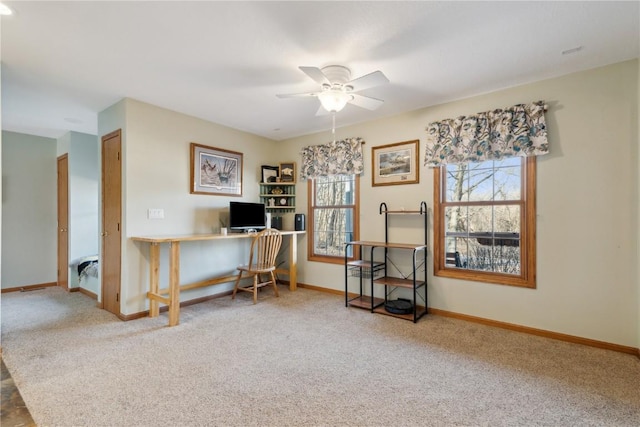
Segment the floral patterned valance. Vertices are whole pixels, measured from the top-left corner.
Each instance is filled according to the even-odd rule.
[[[437,166],[442,164],[475,162],[489,160],[498,160],[506,157],[523,156],[534,156],[548,153],[547,133],[544,114],[545,108],[545,101],[540,101],[530,104],[520,104],[504,109],[499,109],[470,116],[466,116],[434,122],[427,126],[425,165]]]
[[[313,177],[347,174],[359,174],[363,172],[364,168],[362,149],[362,144],[365,142],[360,138],[347,138],[344,140],[331,142],[323,145],[309,146],[304,148],[301,153],[302,157],[302,166],[300,171],[301,179],[314,178]]]

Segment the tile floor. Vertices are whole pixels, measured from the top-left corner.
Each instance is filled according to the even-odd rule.
[[[31,416],[12,378],[3,361],[1,361],[1,400],[0,423],[3,427],[37,427]]]

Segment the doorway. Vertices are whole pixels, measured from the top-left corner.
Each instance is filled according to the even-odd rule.
[[[68,156],[69,155],[65,154],[57,158],[57,285],[69,291],[68,281],[69,275],[69,235],[68,231],[69,215]]]
[[[102,294],[101,305],[103,309],[120,316],[121,266],[121,234],[122,190],[121,139],[121,130],[117,130],[102,137],[102,175],[101,179],[102,197],[102,253],[100,262],[102,267]]]

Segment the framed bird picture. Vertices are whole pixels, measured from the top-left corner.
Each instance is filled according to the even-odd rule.
[[[287,182],[292,183],[296,182],[296,166],[295,162],[288,162],[284,163],[279,163],[279,172],[280,182]]]
[[[243,153],[203,145],[195,143],[191,143],[190,168],[190,194],[200,194],[234,196],[242,196]]]

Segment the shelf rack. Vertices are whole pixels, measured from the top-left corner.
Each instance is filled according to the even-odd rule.
[[[264,203],[267,212],[271,212],[277,215],[285,213],[290,213],[295,212],[296,208],[295,197],[296,184],[287,182],[269,183],[264,183],[260,182],[260,192],[259,196],[262,203]],[[272,192],[278,188],[281,192],[274,193]],[[273,199],[274,203],[270,205],[270,199]]]
[[[427,313],[427,278],[426,269],[428,236],[427,231],[427,203],[423,201],[420,205],[420,209],[415,211],[400,210],[396,211],[388,210],[386,203],[382,202],[378,212],[385,215],[385,241],[354,241],[346,243],[345,252],[345,306],[349,306],[367,309],[374,313],[378,313],[413,321],[414,323]],[[396,243],[389,242],[389,215],[420,215],[424,217],[424,244]],[[412,271],[407,277],[395,277],[389,274],[389,263],[393,264],[389,257],[389,249],[407,250],[412,252]],[[390,313],[385,307],[391,293],[398,288],[404,288],[412,291],[412,313],[404,314]],[[363,250],[360,251],[360,259],[348,260],[349,249],[357,246],[362,249],[369,248],[370,252],[368,260],[362,259]],[[359,292],[354,295],[349,293],[349,277],[359,277]],[[418,280],[416,274],[420,266],[425,266],[424,280]],[[376,297],[376,285],[385,287],[383,297]],[[380,249],[384,249],[384,261],[376,261],[376,255]],[[365,279],[370,283],[370,293],[366,296],[365,289]],[[418,300],[422,300],[423,306],[418,306]]]

